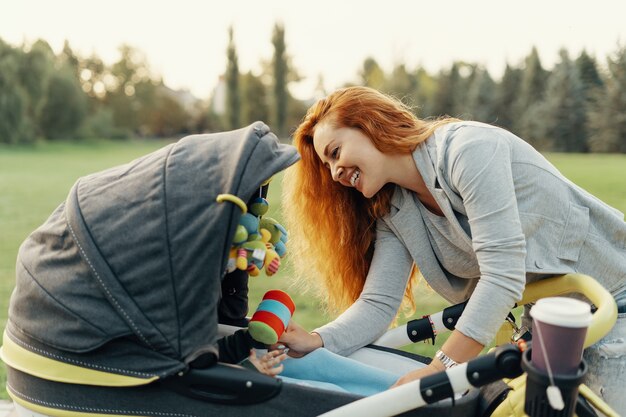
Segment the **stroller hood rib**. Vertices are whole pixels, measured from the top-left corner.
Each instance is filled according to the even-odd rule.
[[[176,370],[189,356],[214,344],[217,337],[217,308],[220,297],[220,282],[225,270],[229,248],[241,211],[235,204],[215,202],[218,194],[232,194],[247,201],[267,179],[300,159],[294,147],[280,143],[265,124],[257,122],[245,128],[229,132],[189,136],[127,164],[87,176],[78,180],[65,200],[42,226],[30,235],[19,250],[16,289],[11,299],[8,330],[13,338],[41,347],[46,347],[57,356],[61,350],[71,357],[92,358],[94,363],[115,365],[141,372],[158,371],[162,376]],[[136,355],[142,350],[150,351],[151,363],[143,365]],[[116,342],[122,348],[117,355],[110,355]]]

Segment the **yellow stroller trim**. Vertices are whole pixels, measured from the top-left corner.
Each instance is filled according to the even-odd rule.
[[[3,337],[3,345],[0,349],[0,358],[10,367],[40,378],[64,383],[120,387],[146,385],[160,378],[159,377],[141,378],[101,371],[70,364],[43,356],[22,347],[12,340],[5,331]]]
[[[523,305],[536,301],[541,298],[563,295],[570,293],[578,293],[584,295],[596,306],[597,310],[593,313],[592,320],[589,326],[583,347],[587,347],[597,342],[609,332],[617,320],[617,305],[612,295],[600,284],[594,279],[587,275],[579,274],[567,274],[561,276],[544,279],[527,285],[522,298],[518,305]]]

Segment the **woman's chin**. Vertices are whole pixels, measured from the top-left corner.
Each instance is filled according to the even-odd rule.
[[[365,198],[369,199],[373,197],[376,193],[372,193],[371,190],[365,189],[361,189],[359,190],[358,190]]]

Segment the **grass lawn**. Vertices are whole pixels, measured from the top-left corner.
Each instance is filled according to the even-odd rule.
[[[60,142],[39,144],[27,147],[10,147],[0,146],[0,326],[5,327],[9,299],[14,283],[14,266],[19,245],[31,231],[41,224],[59,203],[63,201],[72,185],[78,177],[126,162],[165,145],[164,141],[133,141],[127,142],[105,141],[94,141],[79,143]],[[570,179],[621,211],[626,211],[626,155],[588,155],[548,154],[548,158]],[[290,270],[288,266],[271,278],[261,275],[250,280],[250,312],[253,312],[265,291],[274,288],[284,289],[291,294],[297,305],[295,320],[308,329],[312,329],[332,319],[321,311],[319,303],[309,294],[302,293],[290,280]],[[418,310],[412,318],[402,318],[400,322],[440,310],[447,304],[432,291],[420,285],[417,290],[419,296],[417,300]],[[279,204],[281,177],[277,176],[270,187],[270,216],[281,219]],[[407,349],[426,355],[432,355],[437,347],[445,341],[445,337],[438,337],[436,346],[420,344]],[[4,389],[5,369],[0,366],[0,398],[8,398]]]

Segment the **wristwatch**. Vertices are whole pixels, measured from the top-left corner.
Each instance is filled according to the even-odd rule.
[[[440,350],[438,350],[435,355],[435,359],[436,358],[443,364],[446,369],[446,370],[458,365],[458,363],[449,357],[443,352]]]

